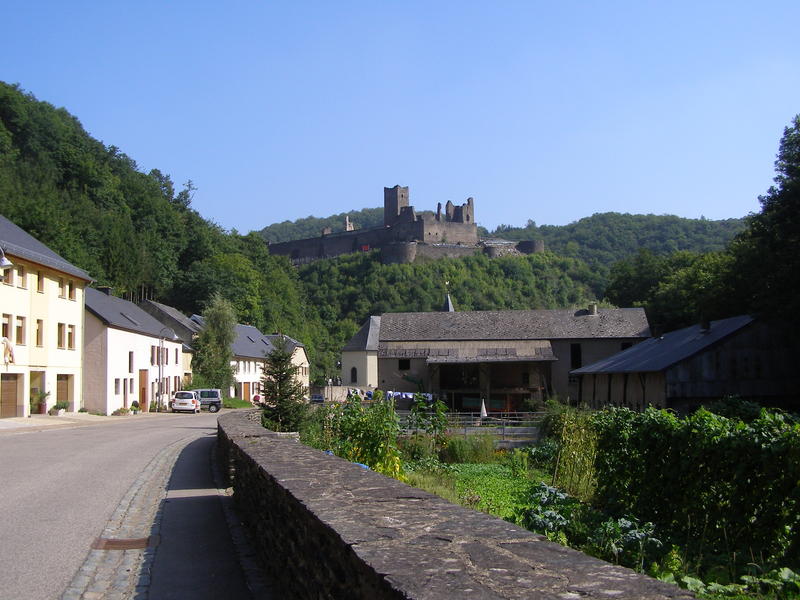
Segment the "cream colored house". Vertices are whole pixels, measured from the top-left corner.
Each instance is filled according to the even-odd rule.
[[[229,391],[229,396],[238,397],[244,400],[252,400],[254,395],[261,394],[262,388],[263,364],[266,356],[272,352],[282,336],[278,335],[264,335],[258,328],[248,325],[236,324],[236,336],[231,346],[234,358],[231,362],[234,374],[234,384]],[[297,341],[287,336],[283,336],[292,351],[292,363],[298,367],[297,377],[302,386],[308,391],[309,383],[309,362],[304,346]],[[191,319],[202,328],[204,319],[199,315],[192,315]]]
[[[246,400],[252,400],[255,394],[261,394],[262,388],[263,367],[266,356],[270,354],[280,342],[282,335],[264,335],[255,327],[239,324],[236,331],[237,337],[233,344],[234,357],[233,361],[235,384],[231,394]],[[309,362],[304,346],[288,336],[284,336],[285,342],[292,351],[292,362],[298,368],[297,379],[307,392],[309,385]]]
[[[231,346],[233,357],[231,364],[234,375],[234,385],[227,391],[227,395],[251,401],[255,395],[261,393],[261,381],[263,373],[263,360],[273,349],[280,335],[265,335],[255,327],[238,323],[235,332],[235,338]],[[198,315],[186,316],[175,308],[150,300],[144,300],[138,306],[163,324],[174,330],[183,343],[184,379],[184,388],[192,389],[191,357],[194,351],[194,343],[204,326],[203,316]],[[304,346],[296,340],[286,337],[293,351],[293,362],[298,368],[298,379],[307,390],[309,385],[309,362]]]
[[[43,412],[58,402],[66,403],[68,411],[77,411],[82,405],[81,393],[83,387],[82,354],[84,331],[84,288],[92,280],[87,273],[67,261],[4,217],[0,215],[0,246],[4,253],[0,291],[0,307],[4,353],[0,369],[0,417],[28,416],[33,411]]]
[[[168,408],[172,393],[181,389],[183,381],[182,345],[171,328],[165,326],[131,302],[111,295],[111,288],[87,288],[84,357],[84,405],[88,410],[108,414],[120,408],[129,408],[134,400],[138,401],[142,411],[148,411],[152,402],[160,403],[162,411]]]

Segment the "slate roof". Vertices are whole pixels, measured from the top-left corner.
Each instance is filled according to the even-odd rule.
[[[195,321],[185,315],[176,308],[162,304],[152,300],[147,300],[143,302],[153,306],[185,327],[194,333],[199,333],[203,328]]]
[[[353,351],[378,351],[379,337],[381,322],[381,316],[370,316],[360,329],[350,340],[343,349],[342,352]]]
[[[520,310],[404,313],[387,313],[381,316],[379,342],[394,341],[423,341],[446,340],[456,341],[479,340],[572,339],[621,338],[642,338],[651,336],[644,308],[602,309],[595,315],[591,315],[588,310],[559,309],[551,310]]]
[[[638,372],[656,372],[661,371],[702,351],[752,323],[752,317],[745,315],[711,322],[709,329],[705,330],[699,324],[668,333],[658,338],[651,338],[605,359],[572,371],[571,374],[586,374]]]
[[[281,336],[276,334],[272,335],[266,335],[253,326],[241,324],[237,324],[235,330],[236,336],[232,344],[232,351],[234,356],[238,357],[258,359],[263,359],[275,349],[278,340]],[[296,347],[305,347],[300,342],[288,336],[285,336],[289,344],[289,349],[293,351]],[[191,316],[191,320],[195,322],[200,328],[204,327],[204,320],[202,316],[196,314]]]
[[[85,271],[72,264],[2,215],[0,215],[0,245],[9,256],[16,256],[54,269],[87,281],[92,281],[91,276]]]
[[[170,340],[174,334],[173,330],[166,331],[163,324],[132,302],[105,293],[93,288],[85,288],[85,305],[88,310],[108,326],[126,330],[158,338],[164,337],[166,340]]]

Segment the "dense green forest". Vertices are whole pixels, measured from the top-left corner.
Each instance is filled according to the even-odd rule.
[[[216,291],[232,302],[240,322],[252,324],[267,332],[281,332],[301,340],[309,349],[314,379],[333,375],[340,348],[370,314],[402,310],[434,310],[442,304],[446,281],[458,309],[542,308],[576,306],[597,298],[622,306],[644,305],[651,320],[675,328],[692,322],[701,316],[714,318],[748,311],[774,315],[788,311],[799,315],[793,284],[799,280],[797,255],[800,172],[800,124],[797,117],[786,131],[778,157],[776,183],[761,200],[763,211],[744,220],[712,221],[649,215],[598,214],[563,227],[537,226],[531,222],[523,229],[502,227],[491,235],[517,239],[545,239],[548,253],[488,260],[483,256],[408,265],[381,265],[374,253],[345,256],[294,269],[284,257],[271,256],[263,236],[275,235],[274,241],[317,234],[322,226],[341,227],[346,214],[359,227],[374,226],[382,217],[381,209],[366,209],[321,219],[300,219],[307,233],[286,222],[244,235],[225,231],[192,209],[193,184],[188,182],[178,191],[169,176],[157,170],[141,173],[133,159],[89,136],[74,116],[13,86],[0,82],[0,212],[75,264],[87,270],[99,284],[111,285],[117,294],[134,299],[148,296],[189,313],[200,312]]]
[[[345,212],[322,218],[311,216],[293,221],[285,221],[266,226],[260,232],[264,239],[271,243],[275,243],[320,236],[323,229],[329,227],[334,232],[345,231],[345,216],[349,218],[355,229],[364,229],[383,226],[383,208],[364,208],[364,209]]]

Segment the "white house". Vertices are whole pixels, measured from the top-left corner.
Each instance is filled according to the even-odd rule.
[[[133,303],[111,295],[110,288],[95,289],[87,287],[84,354],[84,405],[88,410],[109,414],[119,408],[129,408],[135,399],[143,411],[148,411],[152,403],[161,401],[162,409],[167,407],[172,393],[183,388],[182,344],[173,331]]]
[[[228,394],[246,400],[252,400],[253,396],[261,393],[261,382],[263,374],[263,364],[266,356],[272,352],[282,336],[277,334],[265,335],[256,327],[237,323],[235,332],[236,336],[231,346],[234,357],[231,363],[234,370],[234,384]],[[298,367],[297,378],[307,391],[309,384],[309,363],[305,348],[301,343],[288,336],[284,336],[292,352],[292,363]],[[203,318],[199,315],[192,315],[191,320],[203,327]]]
[[[2,274],[0,289],[1,334],[3,347],[0,377],[0,417],[20,417],[44,411],[58,402],[66,404],[68,410],[75,411],[81,408],[83,323],[84,319],[84,288],[92,280],[85,271],[73,265],[4,217],[0,216],[0,259]]]

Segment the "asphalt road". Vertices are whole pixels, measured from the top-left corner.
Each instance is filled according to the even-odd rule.
[[[183,447],[171,475],[170,488],[162,513],[162,541],[154,554],[152,585],[159,585],[162,597],[191,597],[207,585],[185,583],[203,566],[196,560],[214,561],[214,552],[220,550],[229,559],[212,572],[215,587],[225,586],[232,594],[229,598],[248,598],[241,571],[232,556],[230,537],[222,515],[221,503],[211,480],[210,455],[216,430],[217,415],[203,413],[199,415],[176,414],[146,415],[84,424],[75,427],[20,431],[0,431],[0,596],[3,600],[58,599],[86,559],[92,544],[101,534],[118,505],[148,464],[168,447],[177,444]],[[174,586],[170,585],[168,575],[172,566],[182,568],[183,578],[176,576]],[[196,531],[207,531],[206,537],[198,537]],[[194,538],[186,539],[193,530]]]

